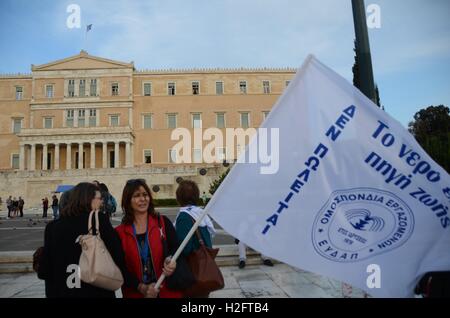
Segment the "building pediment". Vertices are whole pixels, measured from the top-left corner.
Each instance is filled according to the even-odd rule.
[[[104,69],[118,69],[129,68],[134,69],[134,65],[133,62],[127,63],[111,60],[90,55],[86,51],[81,51],[80,53],[74,56],[44,64],[40,65],[32,65],[32,72],[41,71],[49,71],[72,70],[81,70]]]

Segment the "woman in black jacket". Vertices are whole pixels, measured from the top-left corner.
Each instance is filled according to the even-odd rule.
[[[115,292],[96,287],[81,281],[78,288],[73,286],[77,276],[72,268],[80,263],[81,247],[76,241],[79,236],[88,233],[88,218],[91,211],[98,210],[101,204],[101,196],[98,187],[90,183],[80,183],[73,189],[67,206],[61,211],[60,218],[49,223],[45,229],[44,248],[39,264],[38,277],[45,280],[46,297],[115,297]],[[99,220],[100,236],[117,266],[121,269],[125,286],[137,286],[140,281],[126,270],[124,255],[119,238],[105,214],[99,213]]]

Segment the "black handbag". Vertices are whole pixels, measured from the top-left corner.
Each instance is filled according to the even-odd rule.
[[[181,253],[176,262],[176,268],[173,274],[165,279],[167,285],[170,289],[177,290],[185,290],[191,287],[196,281],[187,262],[186,257]],[[164,259],[170,255],[166,238],[163,236],[160,237],[162,242]],[[158,216],[158,224],[161,230],[161,225],[160,216]]]

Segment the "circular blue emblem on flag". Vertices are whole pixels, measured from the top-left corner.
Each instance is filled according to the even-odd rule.
[[[318,254],[330,260],[338,262],[357,262],[388,251],[398,248],[408,240],[414,230],[414,217],[412,212],[405,202],[391,192],[370,188],[354,188],[356,189],[340,190],[334,191],[316,216],[312,231],[312,239],[313,245]]]

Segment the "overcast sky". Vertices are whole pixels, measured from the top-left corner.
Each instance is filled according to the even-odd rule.
[[[83,48],[93,55],[127,62],[134,61],[137,69],[212,67],[299,67],[310,52],[351,82],[352,78],[354,28],[350,0],[152,0],[135,1],[93,0],[54,1],[0,0],[0,37],[2,45],[0,52],[0,73],[30,73],[30,64],[41,64],[77,54]],[[381,10],[381,29],[369,29],[375,79],[379,87],[382,103],[390,114],[406,126],[416,112],[425,106],[442,104],[450,106],[450,0],[365,0],[366,6],[377,3]],[[70,4],[78,4],[81,9],[81,28],[67,28],[66,21],[69,15],[66,10]],[[94,24],[86,40],[86,24]]]

